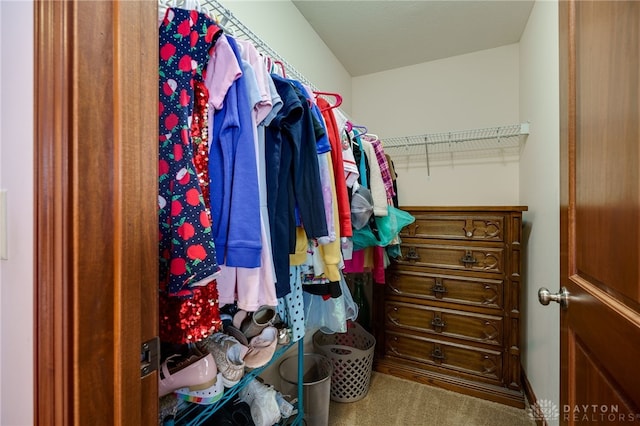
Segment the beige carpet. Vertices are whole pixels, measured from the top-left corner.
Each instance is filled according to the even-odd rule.
[[[334,426],[406,425],[469,426],[505,426],[536,425],[524,409],[519,409],[468,396],[384,374],[373,372],[369,392],[362,400],[351,403],[330,402],[329,425]]]

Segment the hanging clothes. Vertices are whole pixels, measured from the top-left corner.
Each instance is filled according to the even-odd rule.
[[[190,296],[189,285],[215,275],[219,270],[216,258],[215,245],[211,239],[211,227],[195,168],[190,126],[194,100],[193,80],[202,80],[203,67],[207,63],[211,49],[221,32],[212,20],[196,11],[169,8],[160,27],[159,94],[159,223],[160,241],[159,245],[161,290],[172,296]]]
[[[366,156],[368,170],[367,170],[369,186],[374,204],[374,216],[388,216],[388,210],[387,208],[388,204],[387,196],[379,162],[371,142],[359,136],[355,136],[360,138],[362,150]]]
[[[325,215],[328,233],[326,237],[319,237],[318,243],[324,245],[336,241],[337,236],[334,218],[334,209],[335,201],[333,195],[333,187],[335,184],[330,172],[330,154],[331,148],[327,134],[326,126],[322,117],[319,109],[316,104],[311,90],[298,81],[290,80],[291,82],[305,98],[310,108],[316,139],[316,146],[320,176]]]
[[[210,18],[196,11],[168,8],[159,30],[159,208],[159,279],[160,337],[162,341],[179,344],[199,341],[221,327],[216,283],[213,278],[219,273],[214,242],[211,237],[211,219],[202,193],[208,189],[206,173],[206,154],[208,142],[206,115],[207,92],[202,83],[205,65],[221,31]]]
[[[388,201],[391,201],[395,195],[395,191],[393,185],[393,179],[389,165],[380,140],[376,139],[376,140],[371,141],[380,170],[382,179],[387,196]]]
[[[255,151],[252,127],[251,113],[245,79],[243,74],[232,83],[225,96],[222,108],[214,113],[213,132],[210,145],[209,171],[211,182],[211,209],[218,262],[231,266],[252,268],[260,266],[261,241],[260,222],[259,195]],[[234,38],[226,37],[239,64],[242,61]]]
[[[337,284],[340,278],[340,270],[342,263],[339,220],[337,203],[335,179],[333,172],[330,141],[327,135],[327,128],[319,108],[316,104],[311,90],[305,87],[299,82],[292,82],[307,99],[311,109],[316,137],[316,145],[322,192],[329,236],[325,238],[318,238],[316,243],[320,244],[317,249],[323,263],[321,272],[316,266],[316,277],[321,275],[329,281]],[[308,247],[313,248],[311,241]]]
[[[327,126],[327,132],[331,147],[331,152],[333,171],[336,189],[336,196],[338,207],[340,230],[340,237],[352,237],[351,215],[346,180],[344,176],[343,155],[343,150],[340,137],[340,132],[333,112],[328,101],[320,97],[316,99]]]
[[[256,161],[256,178],[259,194],[258,200],[259,210],[261,247],[260,260],[260,266],[251,268],[230,266],[226,264],[221,265],[222,273],[217,279],[220,296],[221,305],[236,303],[238,308],[250,312],[255,311],[262,305],[276,306],[277,302],[275,287],[275,276],[267,232],[268,228],[266,205],[266,196],[264,196],[264,178],[260,177],[264,174],[264,155],[260,153],[260,141],[258,125],[258,120],[262,121],[269,116],[273,104],[268,83],[264,77],[269,78],[256,50],[250,43],[240,40],[234,40],[240,52],[240,59],[234,55],[233,60],[240,65],[248,102],[247,106],[251,112],[251,125],[254,153]],[[227,37],[223,35],[221,39]]]
[[[272,251],[277,281],[275,285],[279,299],[289,293],[291,289],[289,277],[289,253],[295,253],[296,239],[296,211],[298,213],[308,238],[319,238],[328,235],[321,191],[314,129],[310,111],[305,97],[297,92],[288,80],[272,73],[272,78],[283,103],[282,108],[266,129],[266,166],[268,211],[271,229]]]

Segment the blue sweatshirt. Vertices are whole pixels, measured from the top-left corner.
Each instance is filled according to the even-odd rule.
[[[261,236],[258,180],[255,150],[255,144],[252,121],[245,75],[234,81],[228,92],[222,108],[214,113],[213,134],[210,141],[209,170],[210,184],[211,212],[218,263],[233,267],[255,268],[260,266]],[[242,61],[236,42],[232,37],[227,37],[239,63]]]

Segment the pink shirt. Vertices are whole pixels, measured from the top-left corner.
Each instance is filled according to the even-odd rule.
[[[242,75],[242,70],[228,41],[226,35],[222,34],[217,41],[214,54],[211,56],[207,66],[205,84],[209,92],[209,104],[217,110],[221,109],[226,95],[233,82]],[[212,124],[212,120],[209,120],[210,127],[209,134],[213,134]]]

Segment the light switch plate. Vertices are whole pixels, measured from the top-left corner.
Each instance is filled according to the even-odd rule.
[[[7,190],[0,190],[0,260],[8,260],[7,239],[8,239],[7,232],[7,223],[6,214],[7,208],[6,204],[7,196]]]

